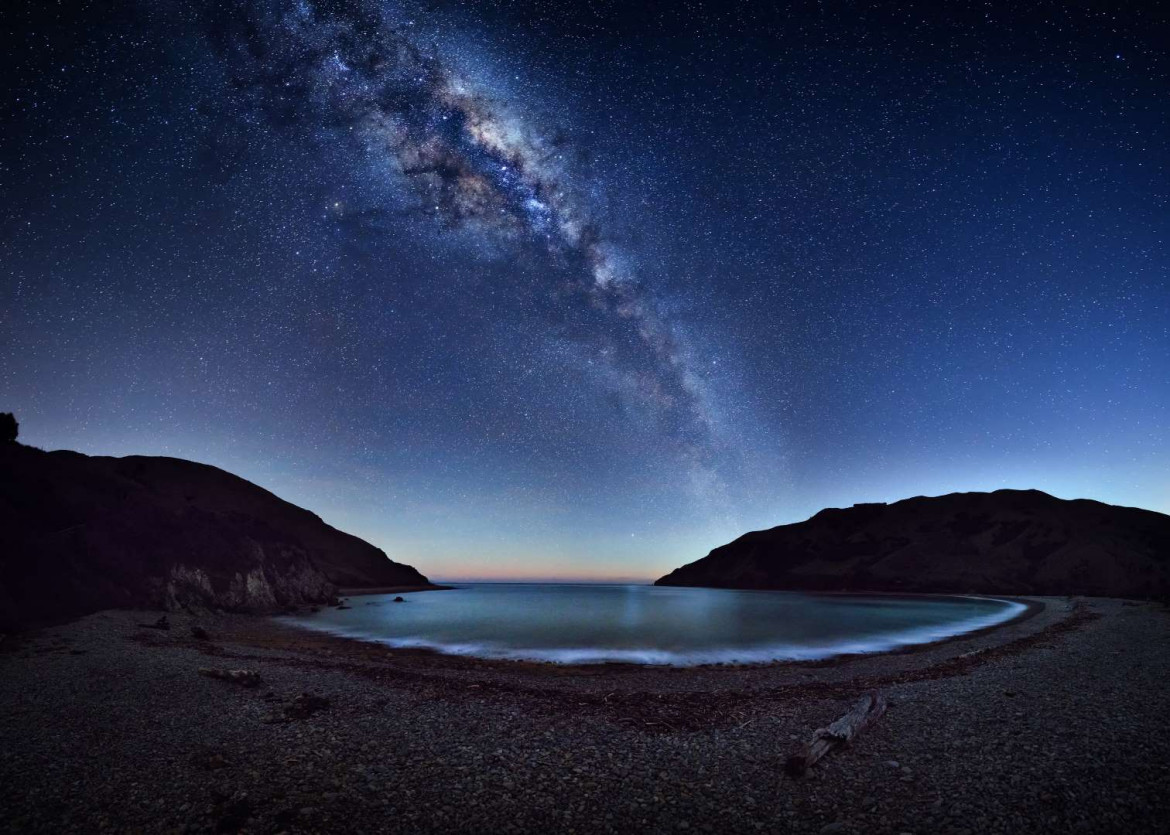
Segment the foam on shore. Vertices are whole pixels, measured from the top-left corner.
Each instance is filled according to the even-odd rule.
[[[782,661],[800,661],[821,660],[844,655],[882,653],[908,646],[931,643],[999,625],[1017,617],[1028,608],[1025,604],[1016,601],[978,597],[1003,604],[1003,610],[950,623],[922,627],[815,646],[787,644],[702,649],[683,652],[653,648],[562,647],[558,648],[505,647],[489,641],[446,643],[422,637],[388,637],[363,630],[332,625],[326,626],[297,618],[282,618],[284,622],[338,636],[376,643],[396,648],[425,649],[444,654],[498,660],[530,661],[571,665],[618,663],[683,667],[719,664],[761,664]]]

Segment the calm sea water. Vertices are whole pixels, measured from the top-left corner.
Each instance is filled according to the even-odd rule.
[[[317,614],[286,619],[301,626],[400,647],[422,647],[453,654],[573,663],[628,662],[676,665],[758,662],[823,658],[845,653],[872,652],[927,642],[993,625],[1016,616],[1024,607],[1016,602],[971,598],[911,598],[819,595],[797,593],[654,587],[641,585],[497,584],[463,584],[454,590],[405,594],[406,603],[392,603],[394,595],[357,596],[349,599],[350,610],[325,609]]]

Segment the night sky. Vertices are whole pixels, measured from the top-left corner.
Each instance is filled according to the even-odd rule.
[[[164,454],[215,464],[259,483],[435,577],[655,577],[746,531],[804,518],[822,507],[965,490],[1026,487],[1170,512],[1170,35],[1165,7],[1149,3],[813,3],[293,2],[56,4],[15,0],[0,10],[0,410],[16,412],[26,443],[98,454]]]

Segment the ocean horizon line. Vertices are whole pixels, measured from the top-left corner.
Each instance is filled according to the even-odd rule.
[[[502,577],[479,578],[475,577],[435,577],[432,581],[437,584],[471,583],[478,584],[520,584],[537,585],[548,584],[571,585],[652,585],[657,578],[635,577],[595,578],[575,578],[555,577],[551,578],[529,577],[506,578]]]

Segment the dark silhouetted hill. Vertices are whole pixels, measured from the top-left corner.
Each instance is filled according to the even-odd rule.
[[[1000,490],[990,493],[959,493],[935,497],[917,497],[890,504],[861,504],[845,509],[827,509],[802,522],[749,533],[658,580],[657,585],[761,589],[950,592],[1157,597],[1170,595],[1170,516],[1146,510],[1113,506],[1090,500],[1062,500],[1039,491]]]
[[[0,627],[53,620],[113,607],[168,607],[199,605],[238,611],[277,611],[291,605],[326,602],[342,587],[430,586],[429,580],[412,567],[392,561],[380,550],[358,538],[332,528],[315,515],[243,479],[211,466],[168,457],[92,457],[69,451],[46,452],[14,443],[0,444]]]

